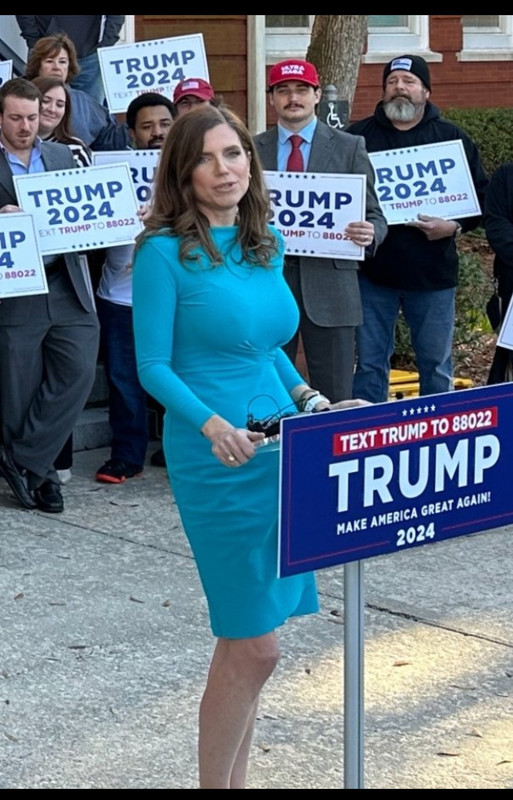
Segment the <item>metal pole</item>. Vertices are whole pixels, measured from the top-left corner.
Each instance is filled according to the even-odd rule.
[[[363,577],[364,563],[360,561],[345,564],[344,571],[344,789],[363,789],[364,777],[364,586]]]

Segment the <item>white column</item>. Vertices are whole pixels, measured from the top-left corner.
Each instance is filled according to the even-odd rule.
[[[267,106],[266,89],[265,33],[265,15],[247,15],[247,96],[248,128],[253,135],[266,130],[266,110]]]

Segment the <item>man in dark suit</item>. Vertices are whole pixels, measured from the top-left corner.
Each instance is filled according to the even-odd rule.
[[[48,294],[2,299],[0,303],[0,420],[3,445],[0,449],[0,472],[23,507],[40,509],[47,512],[63,511],[63,499],[53,463],[78,419],[91,390],[95,375],[99,335],[99,324],[77,254],[67,254],[62,256],[45,256],[44,262],[48,285]],[[0,90],[0,213],[20,212],[12,176],[75,168],[72,152],[66,145],[41,141],[37,134],[42,97],[38,88],[25,78],[15,78],[5,83]]]
[[[255,143],[265,170],[303,169],[310,172],[329,173],[362,174],[366,176],[366,219],[350,223],[344,233],[357,244],[366,248],[366,254],[371,257],[386,235],[387,226],[374,190],[374,174],[362,137],[356,139],[342,131],[332,129],[316,117],[316,108],[322,96],[315,65],[305,61],[293,59],[275,64],[270,70],[268,90],[270,101],[277,115],[277,126],[255,137]],[[284,348],[293,362],[296,358],[299,332],[302,339],[310,383],[334,402],[351,398],[355,357],[355,328],[362,323],[362,316],[358,280],[358,262],[344,259],[285,256],[285,275],[298,303],[301,315],[298,333]],[[298,135],[303,139],[299,142],[300,162],[291,166],[289,160],[293,147],[290,138]]]

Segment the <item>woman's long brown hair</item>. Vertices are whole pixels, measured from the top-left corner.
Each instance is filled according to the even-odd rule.
[[[238,230],[237,237],[244,259],[255,265],[268,267],[278,248],[277,239],[269,228],[270,211],[269,198],[260,161],[249,132],[240,118],[225,106],[204,105],[185,114],[177,119],[165,140],[160,156],[155,182],[151,216],[145,221],[145,229],[137,239],[136,248],[152,234],[166,232],[180,238],[180,260],[184,266],[195,261],[191,252],[199,247],[205,251],[213,266],[221,265],[222,259],[211,236],[209,221],[199,209],[192,185],[192,173],[197,166],[203,151],[205,134],[218,125],[227,124],[235,131],[245,152],[249,154],[251,166],[251,177],[247,193],[241,198],[238,208]]]

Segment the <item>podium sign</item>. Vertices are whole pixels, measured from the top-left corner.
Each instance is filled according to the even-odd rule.
[[[279,575],[285,576],[373,557],[513,523],[513,493],[510,486],[513,469],[513,384],[509,383],[384,403],[353,409],[286,418],[281,423],[281,450]]]

